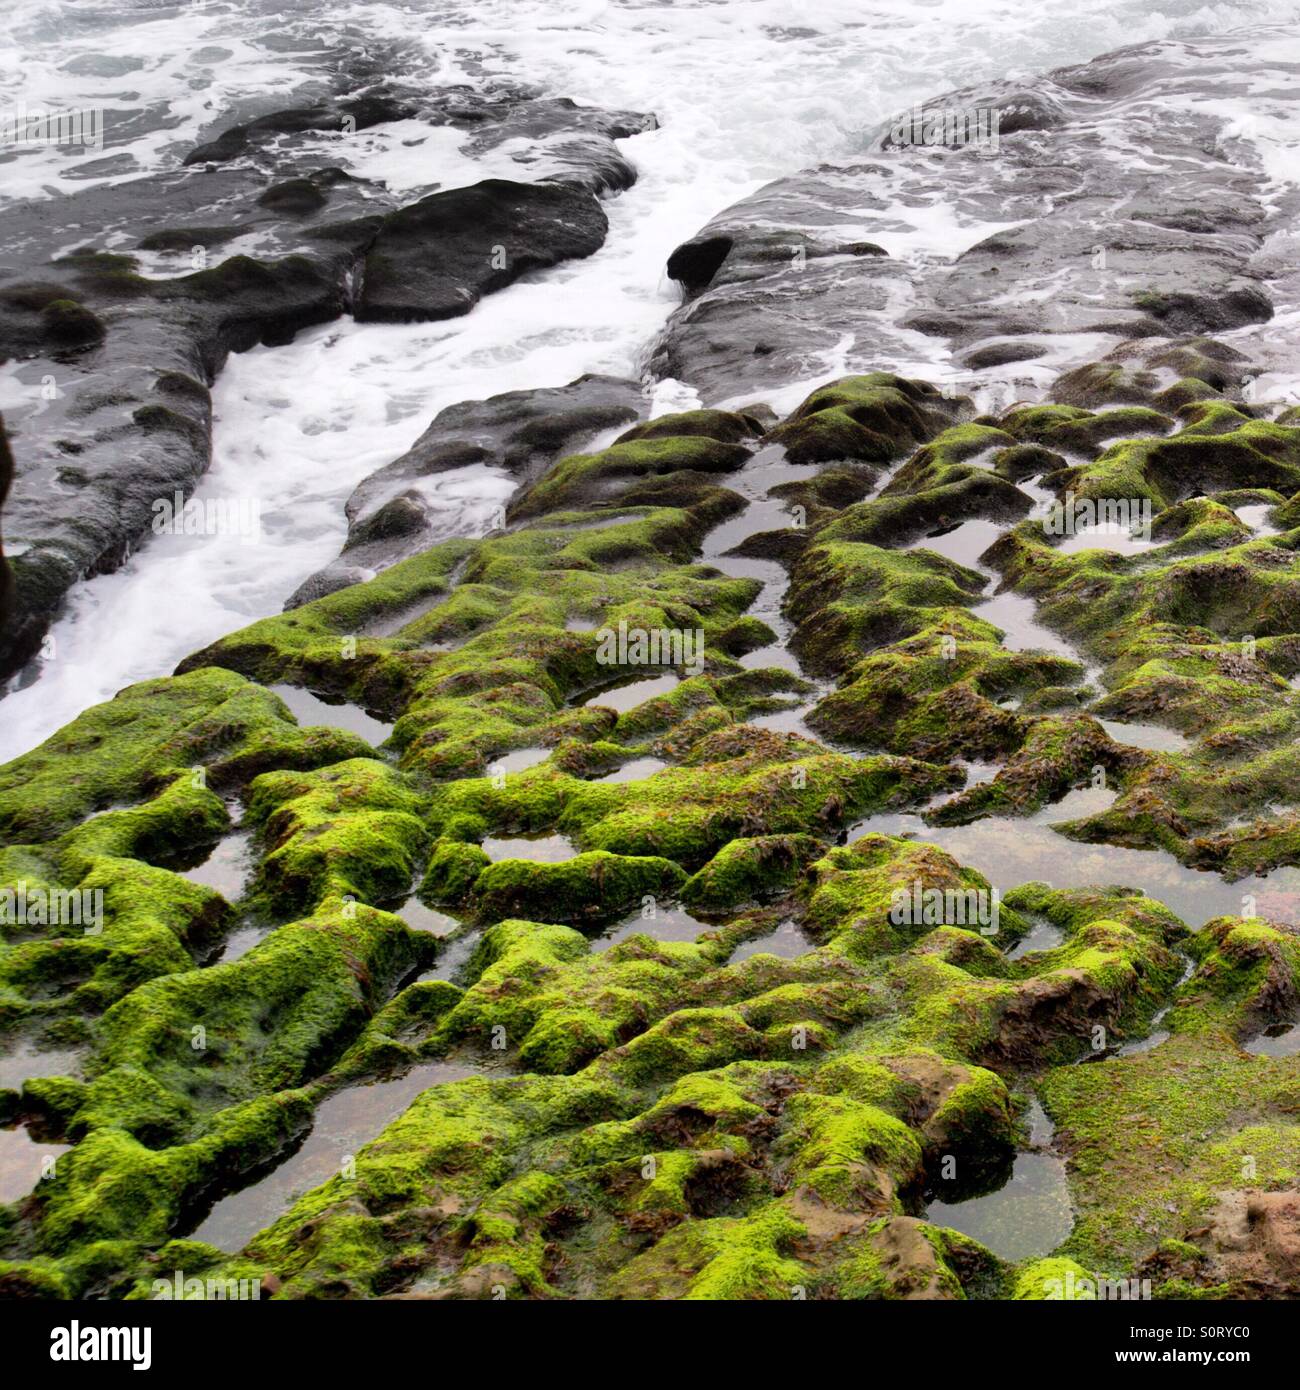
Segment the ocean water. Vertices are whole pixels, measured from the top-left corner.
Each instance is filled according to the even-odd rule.
[[[53,631],[55,656],[21,673],[0,705],[0,761],[27,751],[86,708],[133,682],[168,673],[185,654],[280,607],[303,579],[337,555],[346,531],[342,506],[357,481],[404,451],[443,406],[508,390],[562,384],[587,371],[640,376],[646,351],[680,296],[663,271],[668,254],[717,212],[774,177],[861,150],[866,132],[914,102],[975,80],[1032,74],[1142,40],[1197,37],[1300,18],[1300,4],[1116,0],[1086,8],[1059,0],[1028,6],[1008,0],[826,0],[676,0],[672,4],[553,0],[469,0],[398,4],[212,0],[167,4],[143,0],[18,0],[0,44],[0,111],[104,109],[104,148],[79,152],[35,146],[0,154],[0,199],[56,197],[89,181],[123,181],[177,166],[195,143],[240,120],[323,94],[323,55],[342,50],[373,58],[382,71],[426,87],[456,82],[487,90],[507,79],[588,104],[655,112],[660,127],[622,142],[640,174],[635,188],[606,202],[610,237],[594,257],[527,278],[452,323],[393,326],[342,321],[302,333],[293,344],[233,356],[215,385],[215,455],[199,498],[260,498],[260,536],[150,537],[118,572],[79,584]],[[469,158],[452,132],[398,123],[349,138],[321,136],[321,158],[410,194],[504,172],[500,152],[485,163]],[[443,534],[482,535],[513,484],[489,469],[465,469],[439,479]],[[955,255],[989,229],[936,209],[919,255]],[[1242,124],[1279,178],[1290,177],[1290,133],[1251,115],[1243,97]],[[20,422],[31,401],[12,364],[0,370],[0,407]],[[652,414],[691,405],[694,393],[671,380],[646,387]],[[835,375],[833,362],[791,387],[791,405],[812,381]]]

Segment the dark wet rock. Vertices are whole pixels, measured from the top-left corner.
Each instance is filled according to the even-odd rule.
[[[1001,366],[1016,362],[1036,359],[1045,355],[1049,349],[1038,343],[1011,341],[991,344],[968,352],[961,359],[966,366],[975,369]]]
[[[370,575],[442,538],[437,511],[423,491],[422,481],[470,465],[503,469],[524,488],[561,455],[576,450],[601,433],[635,421],[646,407],[639,382],[595,375],[582,377],[566,386],[506,393],[486,400],[459,403],[440,412],[407,453],[362,481],[346,503],[350,534],[338,561],[309,578],[289,600],[290,608]]]
[[[232,126],[216,138],[197,147],[185,158],[185,164],[220,163],[232,160],[280,136],[313,132],[360,130],[384,123],[415,117],[418,109],[414,101],[381,94],[372,94],[337,103],[275,112],[242,125]]]
[[[693,297],[708,288],[735,245],[732,237],[721,235],[703,236],[679,246],[669,257],[666,268],[669,277],[680,283],[687,294]]]
[[[1047,90],[1001,84],[997,89],[985,94],[985,100],[960,104],[945,96],[926,101],[904,116],[886,123],[877,134],[876,143],[880,149],[904,149],[922,146],[929,148],[941,147],[948,140],[933,138],[930,131],[937,121],[946,127],[954,108],[982,108],[997,112],[999,133],[1004,135],[1025,131],[1044,131],[1061,129],[1069,123],[1071,113],[1060,97]]]
[[[42,354],[65,359],[78,352],[98,345],[105,337],[105,325],[99,317],[73,296],[73,292],[49,285],[21,285],[4,301],[4,311],[0,317],[0,355],[7,357]]]
[[[316,179],[293,179],[272,186],[258,198],[258,205],[291,216],[298,216],[317,211],[325,206],[328,197]]]
[[[482,295],[503,288],[528,272],[592,254],[602,245],[609,225],[599,203],[590,191],[557,183],[522,184],[493,178],[469,187],[436,193],[386,217],[365,257],[357,317],[362,320],[401,321],[449,318],[468,313]]]
[[[569,98],[547,98],[537,94],[485,96],[465,89],[453,90],[451,96],[439,96],[433,110],[442,112],[447,122],[469,128],[473,133],[464,150],[470,158],[512,142],[511,158],[521,166],[521,171],[598,193],[619,191],[633,186],[637,171],[613,143],[657,127],[654,115],[579,106]]]
[[[260,343],[271,346],[290,342],[300,329],[339,317],[345,306],[345,291],[336,267],[304,256],[291,256],[271,263],[238,255],[189,276],[163,282],[153,291],[158,301],[179,304],[185,321],[199,332],[199,345],[205,358],[223,361],[227,351],[244,351]]]
[[[2,416],[0,419],[0,517],[2,517],[4,508],[14,477],[14,464]],[[3,536],[0,532],[0,624],[6,624],[9,618],[13,596],[13,583],[8,564],[4,557]]]
[[[243,234],[245,229],[237,226],[214,226],[177,228],[150,233],[138,242],[138,249],[147,251],[191,253],[197,245],[206,248],[218,247]]]
[[[841,180],[820,171],[780,181],[716,217],[698,236],[674,251],[667,272],[682,284],[688,302],[673,316],[653,356],[652,367],[661,376],[678,378],[698,388],[707,404],[760,394],[808,375],[808,363],[830,355],[847,334],[875,341],[874,363],[905,360],[904,337],[890,321],[890,306],[909,296],[910,271],[876,247],[864,249],[862,237],[843,233],[864,198],[860,179]]]
[[[337,563],[311,576],[300,586],[286,603],[286,608],[292,608],[324,597],[358,583],[364,582],[373,577],[374,571],[367,568]]]

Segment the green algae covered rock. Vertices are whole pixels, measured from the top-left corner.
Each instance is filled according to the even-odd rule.
[[[211,782],[245,781],[254,767],[310,767],[345,756],[357,743],[334,729],[300,732],[278,699],[229,673],[210,669],[129,687],[110,702],[93,708],[32,752],[0,768],[0,833],[9,844],[51,840],[97,812],[149,799],[195,768],[204,768]]]
[[[0,1092],[0,1115],[59,1148],[51,1177],[0,1213],[0,1293],[148,1298],[159,1266],[285,1298],[1085,1299],[1109,1297],[1118,1280],[1149,1279],[1159,1296],[1219,1297],[1253,1287],[1229,1240],[1235,1212],[1282,1231],[1299,1167],[1294,1068],[1253,1048],[1300,1013],[1300,938],[1263,894],[1258,914],[1183,923],[1150,883],[1007,886],[943,847],[949,827],[1046,819],[1066,794],[1101,784],[1111,803],[1057,828],[1058,840],[1158,849],[1199,868],[1253,874],[1295,865],[1300,575],[1292,532],[1257,533],[1249,506],[1286,528],[1300,485],[1300,428],[1230,401],[1208,339],[1164,347],[1159,370],[1100,364],[1062,380],[1057,398],[981,419],[927,385],[880,373],[821,386],[785,421],[707,408],[636,425],[606,450],[559,459],[517,495],[505,529],[429,547],[368,579],[235,632],[185,661],[179,675],[131,687],[0,771],[0,901],[95,903],[92,932],[61,914],[0,914],[0,1049],[59,1049],[60,1068]],[[1058,1248],[1016,1263],[931,1217],[934,1195],[987,1192],[1026,1146],[1066,1162],[1074,1226]],[[374,1119],[326,1180],[299,1190],[237,1251],[192,1238],[197,1213],[283,1162],[336,1096]],[[789,577],[778,614],[753,572],[702,558],[713,528],[743,515],[750,458],[780,451],[810,475],[773,492],[801,521],[740,548]],[[1148,502],[1151,546],[1129,553],[1048,533],[1028,481],[1059,498]],[[332,694],[395,721],[382,751],[337,728],[301,728],[268,686],[284,682]],[[249,837],[250,877],[229,897],[173,869],[235,831]],[[1046,650],[982,614],[990,573],[1058,639]],[[651,664],[605,659],[618,630],[692,637]],[[945,537],[966,521],[1000,529],[978,558],[948,559]],[[546,839],[558,858],[520,859],[498,841]],[[1035,1096],[1056,1129],[1044,1142],[1027,1122]],[[1124,723],[1167,731],[1149,747],[1125,741]],[[860,821],[917,811],[920,831]],[[782,642],[799,667],[764,660]]]
[[[768,441],[781,444],[792,463],[811,463],[847,459],[880,465],[928,440],[953,412],[953,405],[931,387],[881,372],[865,376],[847,378],[815,391],[787,420],[768,433]]]
[[[683,902],[704,910],[730,908],[784,891],[794,886],[814,860],[820,856],[823,846],[816,838],[805,835],[776,835],[732,840],[681,887]]]
[[[656,857],[623,856],[595,850],[558,864],[538,864],[520,860],[505,860],[486,866],[475,881],[474,892],[480,912],[491,919],[527,912],[543,912],[562,921],[602,920],[622,916],[646,899],[673,896],[685,881],[685,873],[669,860]]]

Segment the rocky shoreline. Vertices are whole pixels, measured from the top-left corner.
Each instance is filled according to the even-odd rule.
[[[159,1278],[246,1282],[274,1298],[1060,1299],[1141,1286],[1154,1298],[1295,1298],[1300,882],[1295,779],[1300,710],[1300,408],[1259,388],[1288,351],[1268,325],[1290,307],[1291,274],[1274,241],[1294,213],[1257,167],[1230,161],[1213,118],[1173,93],[1231,86],[1250,59],[1185,43],[1126,50],[1023,88],[960,92],[938,104],[999,110],[1002,151],[878,148],[867,163],[776,183],[716,219],[668,263],[687,296],[651,355],[652,370],[696,388],[702,408],[650,417],[642,382],[602,377],[455,406],[352,495],[346,550],[289,604],[93,709],[0,772],[0,889],[24,910],[0,921],[0,1175],[39,1155],[52,1163],[0,1208],[0,1295],[152,1298]],[[112,287],[135,272],[88,252],[67,272],[108,336],[68,370],[130,370],[109,348],[144,332],[189,363],[345,309],[435,317],[494,281],[377,271],[370,258],[428,254],[436,195],[359,223],[354,189],[317,178],[309,229],[332,253],[217,266],[151,290],[147,314]],[[140,533],[126,505],[114,529],[71,555],[56,509],[14,566],[20,607],[5,648],[17,665],[75,576]],[[545,184],[584,209],[544,255],[594,250],[618,134],[648,117],[577,115],[551,103],[545,119],[583,133],[582,175]],[[483,538],[433,539],[426,480],[476,463],[518,483],[501,523]],[[1013,222],[927,274],[885,245],[938,185],[978,223]],[[169,395],[167,487],[192,484],[211,448],[203,380]],[[195,155],[208,165],[338,111],[235,129]],[[1160,102],[1169,120],[1122,180],[1103,156]],[[911,371],[920,339],[944,338],[968,381]],[[108,478],[144,402],[90,447]],[[32,517],[22,436],[7,538]],[[289,275],[246,323],[236,285]],[[201,216],[194,192],[226,177],[217,166],[165,185]],[[75,933],[33,904],[82,903],[92,925]],[[7,333],[46,319],[48,305],[11,308]],[[241,200],[292,170],[238,174]],[[352,1128],[325,1117],[348,1097],[359,1114]],[[192,295],[204,275],[221,282],[210,309]]]
[[[151,531],[154,500],[192,492],[212,460],[211,384],[231,351],[290,342],[301,329],[349,314],[359,321],[434,321],[467,314],[478,300],[535,270],[599,250],[608,228],[598,197],[631,186],[636,172],[613,142],[653,125],[653,117],[591,110],[522,89],[487,98],[469,91],[424,92],[341,65],[334,75],[336,99],[230,127],[188,156],[183,170],[0,209],[0,359],[21,361],[21,379],[42,393],[43,407],[10,436],[22,464],[4,516],[14,583],[14,610],[0,634],[0,680],[15,674],[33,656],[72,585],[118,567]],[[504,148],[520,179],[491,178],[405,203],[383,186],[322,163],[320,144],[384,124],[417,119],[427,128],[466,131],[480,159]]]

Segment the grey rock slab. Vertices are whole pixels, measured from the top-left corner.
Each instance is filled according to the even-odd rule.
[[[913,144],[911,121],[892,123],[864,139],[862,155],[776,181],[721,213],[673,253],[667,267],[685,294],[655,350],[652,369],[697,387],[707,405],[736,400],[800,372],[806,379],[880,369],[947,377],[963,389],[982,375],[1020,376],[1039,384],[1125,340],[1228,331],[1267,322],[1294,266],[1263,251],[1268,238],[1294,224],[1295,207],[1271,185],[1256,148],[1233,133],[1268,55],[1267,33],[1235,44],[1218,41],[1144,44],[1052,73],[1031,84],[994,83],[948,94],[920,108],[921,119],[958,112],[998,113],[997,140]],[[1270,103],[1295,104],[1300,86],[1270,92]]]

